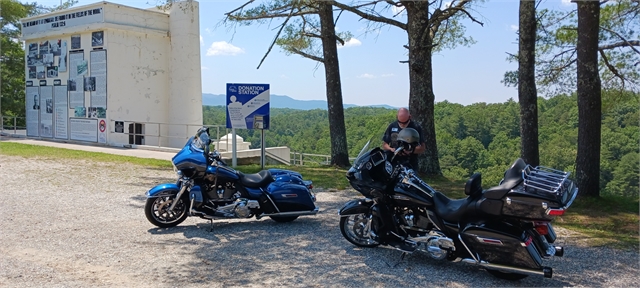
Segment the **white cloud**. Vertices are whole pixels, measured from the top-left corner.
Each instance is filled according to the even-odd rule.
[[[561,0],[562,4],[566,6],[573,4],[570,2],[573,0]]]
[[[377,77],[371,74],[366,73],[358,76],[356,77],[358,78],[365,78],[372,79]]]
[[[200,38],[200,44],[203,45],[204,45],[204,43],[202,35],[201,34],[199,40]]]
[[[225,56],[223,55],[234,56],[239,54],[243,54],[245,52],[243,48],[238,47],[226,42],[227,41],[220,41],[216,42],[213,42],[211,46],[209,47],[207,51],[206,56]]]
[[[209,70],[209,68],[205,66],[201,66],[201,70]]]
[[[207,32],[207,34],[211,34],[212,32],[213,31],[209,28],[205,28],[205,32]]]
[[[392,10],[393,15],[402,15],[406,14],[406,9],[405,11],[404,7],[392,6],[391,10]]]
[[[283,74],[279,76],[281,77],[279,78],[286,79],[290,79],[287,75]]]
[[[360,46],[362,44],[359,40],[355,38],[352,38],[348,41],[344,43],[346,44],[342,45],[338,45],[338,48],[344,48]]]
[[[512,25],[514,24],[510,25],[510,29],[513,31],[517,31],[519,30],[519,26],[517,25]]]
[[[447,1],[449,2],[444,2],[444,6],[445,8],[449,8],[452,2],[453,1]]]
[[[364,78],[368,79],[383,78],[392,77],[395,75],[391,73],[383,74],[377,76],[373,74],[365,73],[358,76],[356,77],[359,78]]]

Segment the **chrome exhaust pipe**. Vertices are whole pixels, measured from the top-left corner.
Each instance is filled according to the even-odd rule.
[[[498,270],[503,270],[511,272],[522,273],[534,274],[538,275],[542,275],[546,278],[552,278],[552,268],[548,267],[543,267],[540,269],[521,268],[499,264],[493,264],[485,261],[481,261],[477,262],[476,260],[469,258],[465,258],[467,259],[462,259],[462,262],[479,265],[481,266]]]
[[[298,211],[286,212],[282,212],[267,214],[261,214],[260,217],[273,216],[295,216],[310,215],[314,215],[318,213],[319,209],[319,207],[316,207],[314,210],[310,211]]]

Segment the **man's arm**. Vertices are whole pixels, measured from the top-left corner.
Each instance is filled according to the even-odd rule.
[[[426,150],[426,146],[424,142],[421,142],[418,146],[414,148],[413,154],[421,154]]]
[[[391,142],[391,124],[390,124],[385,131],[385,132],[382,138],[383,143],[382,146],[383,150],[387,150],[393,152],[395,152],[395,148],[393,148],[389,145]]]
[[[389,144],[383,141],[382,148],[383,146],[383,150],[387,150],[393,152],[395,152],[395,148],[390,147]]]

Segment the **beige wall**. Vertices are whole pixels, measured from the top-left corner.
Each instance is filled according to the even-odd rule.
[[[194,1],[176,2],[172,11],[145,10],[107,2],[99,2],[62,11],[21,19],[23,23],[100,8],[103,10],[102,17],[87,17],[82,20],[67,21],[67,25],[58,27],[43,25],[28,29],[29,32],[22,37],[26,44],[48,40],[65,39],[70,46],[71,35],[80,34],[85,59],[90,60],[91,42],[91,33],[95,31],[104,31],[104,48],[107,52],[107,119],[108,125],[107,144],[119,146],[129,143],[128,135],[114,133],[114,121],[125,121],[124,130],[128,133],[128,124],[133,122],[144,123],[145,145],[183,147],[186,137],[190,136],[202,123],[202,102],[200,56],[198,2]],[[59,79],[66,83],[68,73],[59,73]],[[164,136],[175,136],[179,139],[163,138],[159,144],[158,134]],[[85,93],[85,106],[89,107],[89,93]],[[69,116],[73,117],[73,110],[69,110]],[[25,69],[28,73],[28,68],[25,62]]]

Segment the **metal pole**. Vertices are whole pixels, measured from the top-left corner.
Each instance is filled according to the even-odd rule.
[[[265,147],[265,136],[264,131],[265,130],[261,129],[261,165],[261,169],[264,170],[265,162],[265,152],[266,154]]]
[[[237,160],[236,137],[236,133],[235,128],[232,128],[232,166],[234,169],[237,165]],[[228,138],[227,141],[228,143]]]

